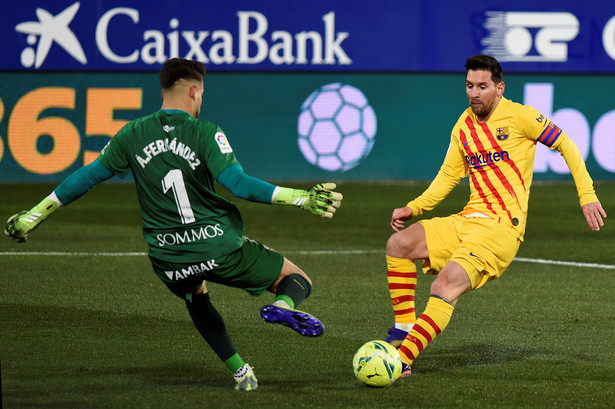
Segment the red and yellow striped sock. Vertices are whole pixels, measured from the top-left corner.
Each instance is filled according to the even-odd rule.
[[[402,359],[406,364],[411,365],[412,363],[424,348],[438,335],[442,332],[449,323],[454,310],[454,306],[448,302],[436,296],[431,295],[424,312],[419,317],[399,349]]]
[[[387,278],[395,319],[395,323],[404,324],[411,324],[416,321],[415,302],[415,293],[417,281],[417,274],[415,262],[411,260],[391,257],[387,255],[386,257],[388,273],[387,271]]]

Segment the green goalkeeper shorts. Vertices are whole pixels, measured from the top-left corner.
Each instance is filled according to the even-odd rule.
[[[258,296],[264,293],[275,281],[280,275],[285,258],[279,253],[258,242],[246,238],[242,247],[231,253],[212,259],[207,259],[199,262],[183,263],[171,263],[150,257],[154,271],[173,293],[183,299],[199,290],[202,285],[203,280],[245,290],[252,296]]]

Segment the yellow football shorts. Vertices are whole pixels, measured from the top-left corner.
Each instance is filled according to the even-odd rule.
[[[472,217],[466,217],[456,214],[451,216],[428,219],[419,221],[425,229],[429,259],[424,260],[422,268],[425,274],[437,274],[450,261],[454,261],[461,265],[468,275],[471,281],[473,289],[481,287],[485,282],[500,277],[512,261],[517,253],[520,243],[518,239],[508,232],[496,221],[490,218]]]

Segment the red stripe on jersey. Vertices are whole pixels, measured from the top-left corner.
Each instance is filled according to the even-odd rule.
[[[488,174],[484,168],[478,168],[478,170],[481,175],[483,180],[493,194],[502,209],[507,212],[509,219],[512,220],[512,216],[499,192],[495,187],[489,178]],[[484,148],[472,121],[470,117],[468,116],[465,121],[470,130],[474,142],[481,155],[485,155],[486,151]],[[495,164],[489,163],[489,166],[503,183],[509,192],[512,188],[506,179]],[[469,147],[465,148],[469,150]]]
[[[480,167],[474,168],[470,167],[471,174],[478,172],[482,179],[485,184],[497,200],[500,206],[503,210],[507,212],[509,219],[512,220],[512,216],[506,207],[503,199],[495,187],[492,183],[484,167]],[[485,154],[485,151],[479,139],[478,135],[469,116],[468,118],[467,116],[466,123],[469,126],[472,138],[475,143],[481,154]],[[474,155],[469,146],[465,146],[466,153],[470,158]],[[483,198],[484,201],[487,201],[486,198]],[[492,208],[490,209],[495,213]],[[462,144],[466,145],[465,143]]]
[[[470,176],[473,185],[476,190],[489,210],[495,215],[497,215],[491,204],[484,193],[480,185],[472,168],[468,168],[470,169]],[[468,156],[473,155],[470,149],[467,145],[467,139],[465,133],[460,129],[460,139]]]
[[[493,148],[496,149],[497,152],[502,153],[503,151],[493,136],[488,127],[485,123],[481,123],[483,130],[487,136],[491,143]],[[520,171],[516,165],[514,161],[509,159],[509,160],[504,162],[509,164],[513,170],[517,174],[525,192],[526,190],[523,177]]]
[[[398,272],[389,270],[387,273],[387,276],[390,277],[394,277],[413,278],[417,278],[417,272]]]
[[[519,209],[521,209],[521,205],[515,191],[511,184],[501,171],[498,166],[494,163],[489,163],[490,166],[494,171],[502,183],[511,195],[516,201],[518,205]],[[496,141],[488,127],[486,123],[481,123],[480,126],[490,142],[493,149],[500,153],[503,151]],[[509,157],[509,160],[504,162],[508,163],[511,167],[516,173],[525,191],[523,179],[519,171],[514,162]]]

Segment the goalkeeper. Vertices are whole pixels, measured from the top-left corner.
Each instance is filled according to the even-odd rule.
[[[257,202],[296,206],[323,218],[331,218],[341,203],[342,195],[334,190],[336,185],[332,183],[318,184],[308,191],[276,186],[245,174],[221,128],[214,123],[198,119],[202,103],[205,68],[200,62],[174,58],[166,62],[159,73],[163,100],[161,110],[128,123],[116,134],[94,162],[72,173],[46,198],[31,210],[18,213],[7,221],[5,233],[17,242],[25,242],[29,233],[60,207],[69,204],[98,184],[114,176],[124,177],[129,171],[133,174],[141,210],[144,238],[148,245],[151,263],[155,272],[174,294],[183,299],[197,330],[234,375],[236,389],[244,391],[257,389],[257,381],[251,366],[243,361],[232,342],[222,318],[213,305],[206,285],[209,281],[245,290],[254,297],[267,291],[277,294],[273,304],[261,308],[261,316],[265,321],[289,326],[301,335],[315,338],[323,334],[324,326],[316,317],[295,309],[311,294],[312,284],[306,273],[279,253],[245,237],[243,218],[235,205],[215,192],[214,181],[218,181],[237,197]]]

